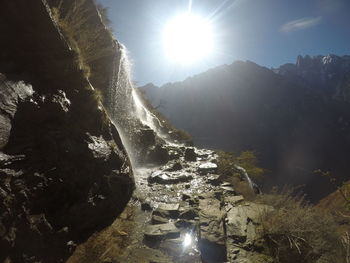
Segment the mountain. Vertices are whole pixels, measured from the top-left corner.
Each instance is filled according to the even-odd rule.
[[[248,61],[237,61],[230,65],[223,65],[187,79],[182,82],[169,83],[159,87],[149,84],[140,88],[155,107],[177,127],[190,133],[193,137],[194,143],[199,146],[238,152],[245,150],[252,150],[256,151],[262,165],[270,171],[265,180],[267,186],[287,184],[298,185],[306,185],[305,190],[311,200],[317,200],[332,190],[327,180],[312,172],[316,169],[332,172],[336,177],[342,179],[346,178],[350,167],[347,157],[350,152],[350,97],[350,56],[342,56],[329,55],[316,57],[298,56],[296,64],[286,64],[276,69],[269,69]]]

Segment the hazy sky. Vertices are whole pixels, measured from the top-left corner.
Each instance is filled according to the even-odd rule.
[[[200,61],[191,65],[184,66],[170,61],[165,57],[162,44],[162,37],[165,24],[173,17],[188,10],[189,1],[181,0],[98,0],[105,6],[109,8],[109,14],[116,38],[127,47],[133,66],[133,79],[140,85],[152,82],[157,85],[182,80],[189,76],[202,72],[210,68],[223,64],[230,64],[236,60],[250,60],[267,67],[275,67],[288,62],[295,62],[297,55],[319,55],[334,54],[341,55],[350,54],[350,0],[192,0],[192,13],[205,17],[210,19],[214,33],[214,40],[215,46],[211,55]]]

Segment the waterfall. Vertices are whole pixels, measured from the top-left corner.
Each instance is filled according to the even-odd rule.
[[[143,124],[148,126],[153,130],[157,132],[157,134],[161,134],[160,128],[163,127],[160,120],[143,105],[142,101],[134,88],[132,90],[132,96],[134,107],[134,112],[138,118]]]
[[[119,132],[124,145],[133,165],[137,162],[136,151],[133,139],[136,133],[142,128],[151,128],[159,138],[168,143],[168,134],[164,130],[162,123],[144,104],[134,85],[131,80],[131,66],[129,58],[128,59],[126,48],[121,45],[121,49],[116,52],[117,54],[114,61],[113,75],[109,86],[108,97],[108,105],[107,105],[110,116],[117,128]]]
[[[235,164],[235,168],[241,172],[244,176],[246,181],[248,182],[249,186],[254,192],[259,193],[261,192],[257,185],[252,181],[247,172],[243,167],[236,165]]]

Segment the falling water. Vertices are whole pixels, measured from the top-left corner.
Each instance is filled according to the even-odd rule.
[[[145,107],[143,102],[131,80],[131,65],[127,55],[126,49],[123,45],[115,59],[114,68],[109,90],[109,101],[108,106],[110,115],[118,130],[128,153],[134,165],[135,163],[135,156],[133,156],[134,149],[132,139],[133,136],[137,130],[143,127],[149,127],[156,133],[158,137],[168,142],[168,134],[166,133],[161,121],[150,111]]]
[[[235,164],[235,168],[239,170],[244,176],[249,185],[249,186],[253,191],[254,189],[255,182],[254,184],[253,182],[249,176],[247,172],[243,167],[236,165]]]
[[[142,101],[134,88],[132,90],[132,95],[135,113],[136,115],[143,124],[148,126],[155,131],[160,135],[162,134],[161,130],[159,129],[163,127],[163,126],[160,120],[143,105]]]

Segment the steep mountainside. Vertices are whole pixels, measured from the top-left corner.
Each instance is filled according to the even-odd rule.
[[[350,60],[348,56],[340,57],[331,55],[324,57],[298,57],[297,64],[288,64],[272,70],[257,65],[251,62],[236,62],[230,65],[224,65],[187,79],[182,82],[166,84],[159,88],[149,84],[141,88],[146,91],[146,95],[159,110],[178,127],[190,133],[196,145],[238,152],[244,150],[256,150],[263,166],[271,171],[266,180],[271,184],[306,184],[306,190],[310,198],[315,200],[330,191],[328,181],[313,173],[315,169],[329,170],[341,178],[346,178],[350,167],[347,157],[350,150],[350,113],[347,95],[349,91]]]

